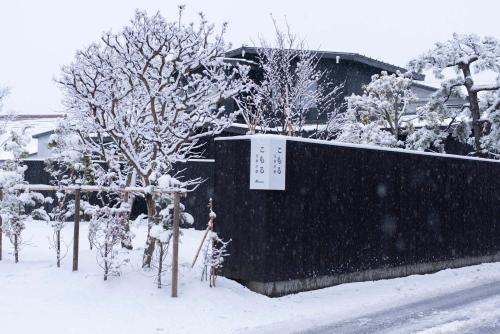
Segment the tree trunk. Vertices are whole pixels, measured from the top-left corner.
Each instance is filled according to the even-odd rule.
[[[162,278],[163,263],[164,253],[164,245],[161,243],[160,242],[159,249],[159,254],[158,273],[158,288],[161,288],[162,284],[161,278]]]
[[[135,197],[131,194],[127,192],[123,193],[122,201],[127,204],[129,209],[127,214],[123,216],[123,221],[125,224],[125,230],[129,235],[130,229],[130,217],[131,211]],[[133,250],[132,242],[131,238],[127,238],[121,241],[121,247],[129,250]],[[135,184],[135,172],[132,172],[127,175],[126,187],[130,187],[133,181]]]
[[[108,258],[108,252],[109,254],[108,248],[108,244],[109,243],[105,242],[104,247],[104,281],[107,281],[109,269]]]
[[[60,266],[60,255],[61,249],[60,234],[60,230],[59,230],[57,231],[56,232],[56,248],[57,264],[58,269]]]
[[[146,194],[145,199],[147,207],[148,221],[148,234],[145,248],[143,258],[143,268],[151,268],[151,261],[155,246],[155,241],[150,235],[150,231],[152,226],[155,213],[155,205],[154,200],[152,194]]]
[[[470,65],[465,65],[461,66],[463,73],[465,81],[465,86],[467,90],[468,95],[469,107],[471,113],[472,119],[472,123],[474,139],[474,147],[476,155],[481,155],[481,139],[483,135],[482,127],[479,121],[481,116],[480,111],[477,92],[474,92],[472,89],[474,83],[471,76]]]
[[[14,249],[15,263],[18,263],[19,261],[19,248],[18,235],[16,234],[14,234]]]

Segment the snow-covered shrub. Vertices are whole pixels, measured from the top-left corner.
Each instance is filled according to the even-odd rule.
[[[330,115],[334,118],[329,120],[327,129],[330,138],[340,141],[361,144],[371,144],[392,147],[403,147],[404,143],[401,139],[401,135],[409,133],[413,129],[409,120],[404,117],[409,104],[417,99],[411,88],[412,82],[411,76],[398,72],[392,75],[384,71],[379,74],[373,75],[370,83],[364,86],[362,95],[353,95],[346,97],[347,105],[347,111],[342,114]]]
[[[20,132],[12,131],[7,140],[3,143],[2,148],[6,151],[13,153],[13,158],[5,161],[0,167],[0,213],[2,217],[2,223],[1,228],[14,247],[14,256],[16,264],[19,260],[19,253],[22,242],[22,232],[25,227],[25,221],[33,219],[39,219],[48,221],[49,218],[42,205],[48,200],[42,194],[21,189],[20,186],[27,185],[24,176],[27,166],[23,164],[21,159],[27,156],[26,146],[31,138],[24,130]]]
[[[232,240],[224,241],[213,230],[216,216],[212,206],[212,199],[210,199],[209,205],[210,213],[209,211],[208,234],[203,250],[203,264],[202,279],[209,279],[210,287],[215,287],[216,280],[218,273],[223,264],[224,258],[228,256],[227,246]]]
[[[117,249],[118,245],[125,241],[129,242],[133,237],[132,233],[129,228],[128,220],[130,209],[125,202],[115,207],[104,205],[105,201],[101,199],[101,206],[96,205],[94,206],[85,203],[83,209],[86,215],[90,215],[89,232],[89,236],[93,245],[97,252],[97,262],[104,272],[104,280],[107,280],[109,276],[116,276],[120,275],[122,266],[129,262],[127,251],[121,248]],[[98,195],[103,197],[103,194]]]
[[[204,251],[204,259],[203,263],[204,267],[202,274],[202,278],[207,279],[208,273],[209,271],[210,279],[210,287],[215,287],[215,283],[218,275],[218,271],[222,268],[223,264],[224,258],[228,256],[227,247],[231,240],[225,241],[220,238],[215,232],[211,231],[210,230],[207,240]]]
[[[172,194],[168,193],[157,193],[155,197],[156,209],[155,223],[151,228],[150,234],[155,243],[155,252],[152,261],[152,267],[157,270],[156,281],[158,288],[162,288],[162,275],[167,271],[166,258],[172,236],[174,212],[174,207]],[[177,188],[181,188],[182,184],[177,180],[169,175],[165,175],[159,180],[160,188],[166,189],[174,187]],[[180,219],[180,224],[187,225],[192,225],[194,221],[193,217],[189,213],[185,212],[185,206],[181,203],[179,203]]]

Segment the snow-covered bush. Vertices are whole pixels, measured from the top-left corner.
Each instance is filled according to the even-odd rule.
[[[329,137],[339,141],[362,144],[372,144],[381,146],[398,147],[404,146],[401,136],[413,130],[410,122],[404,116],[409,104],[417,99],[411,88],[412,80],[410,75],[401,73],[389,74],[384,71],[379,74],[373,75],[370,83],[364,86],[362,95],[353,95],[346,97],[347,105],[347,111],[342,114],[332,115],[333,119],[329,119],[327,130]]]
[[[203,260],[204,269],[202,275],[202,277],[206,280],[209,272],[210,278],[210,287],[216,287],[216,279],[218,275],[218,271],[222,268],[223,264],[224,258],[228,256],[227,247],[231,240],[225,241],[220,238],[215,232],[211,231],[210,230],[207,240],[204,251],[204,262]]]
[[[14,256],[16,264],[19,260],[19,253],[22,242],[22,232],[25,227],[25,221],[33,219],[39,219],[48,221],[49,217],[42,206],[47,200],[42,194],[22,189],[22,185],[28,185],[23,176],[28,166],[22,164],[22,159],[27,156],[26,146],[31,138],[24,130],[20,132],[12,131],[7,139],[2,146],[3,149],[12,153],[14,158],[4,161],[0,168],[0,212],[2,219],[2,223],[1,227],[2,231],[8,238],[14,247]]]
[[[64,94],[64,102],[76,131],[94,156],[105,162],[123,186],[155,186],[159,177],[169,172],[174,162],[183,161],[199,154],[200,139],[220,133],[231,124],[236,115],[226,112],[224,102],[240,95],[245,89],[248,67],[239,64],[224,62],[224,56],[229,47],[224,41],[226,26],[219,33],[201,14],[199,24],[183,23],[183,6],[176,21],[168,22],[160,13],[150,16],[143,12],[137,12],[129,25],[117,33],[106,32],[98,42],[77,53],[75,60],[69,65],[64,67],[59,81]],[[149,267],[155,244],[149,236],[145,249],[144,265]],[[151,227],[153,222],[155,207],[152,193],[145,196]]]
[[[474,34],[454,34],[451,40],[436,43],[434,48],[421,55],[409,63],[409,69],[419,73],[430,69],[436,78],[442,80],[440,89],[432,95],[428,103],[418,110],[418,116],[428,124],[408,139],[408,147],[413,148],[427,148],[422,144],[443,147],[442,141],[450,131],[459,141],[471,145],[473,150],[470,154],[496,156],[500,154],[499,135],[500,89],[500,43],[495,37],[485,37],[481,38]],[[474,77],[479,74],[485,72],[493,73],[496,77],[496,81],[484,85],[476,83]],[[451,97],[455,97],[466,100],[463,105],[450,107],[447,103]]]
[[[209,206],[208,236],[203,249],[203,264],[202,279],[209,279],[210,287],[215,287],[217,275],[223,264],[224,258],[228,256],[227,247],[231,240],[225,241],[219,237],[217,233],[214,230],[214,226],[216,215],[213,209],[213,204],[212,199],[210,199]]]
[[[158,288],[162,288],[162,276],[167,271],[166,258],[172,236],[174,212],[174,207],[172,193],[155,193],[156,212],[155,223],[151,228],[150,234],[155,243],[155,252],[152,259],[152,267],[156,269],[157,273],[156,277],[156,281]],[[167,174],[161,177],[159,181],[160,188],[165,190],[173,188],[182,189],[183,185],[181,182]],[[192,225],[194,222],[194,218],[189,213],[185,212],[185,206],[181,203],[179,203],[180,219],[180,224],[185,225]]]
[[[105,194],[98,194],[101,204],[93,206],[87,203],[82,203],[85,214],[90,216],[89,231],[89,236],[93,246],[97,252],[97,262],[104,272],[104,280],[107,280],[109,276],[116,276],[120,275],[122,266],[129,262],[128,251],[122,248],[117,249],[117,246],[125,242],[128,243],[132,240],[133,235],[129,228],[129,224],[128,220],[130,209],[126,203],[121,202],[117,206],[105,205],[110,199],[108,198],[104,199]]]

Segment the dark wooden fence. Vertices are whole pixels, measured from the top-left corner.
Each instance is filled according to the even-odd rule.
[[[225,276],[242,282],[253,290],[272,296],[318,288],[346,282],[395,277],[496,260],[500,249],[500,162],[462,157],[373,148],[316,141],[287,140],[286,191],[249,190],[249,169],[250,139],[244,136],[226,140],[216,140],[215,187],[215,211],[218,217],[215,226],[222,237],[232,240],[223,271]]]

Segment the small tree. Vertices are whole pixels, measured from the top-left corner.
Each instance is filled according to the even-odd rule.
[[[260,39],[261,47],[257,49],[258,57],[258,66],[263,75],[252,87],[245,99],[242,115],[248,127],[250,133],[255,133],[259,127],[265,132],[268,128],[285,135],[296,136],[303,134],[303,128],[307,121],[314,115],[317,124],[320,116],[334,109],[335,100],[343,87],[334,87],[325,80],[328,72],[319,67],[320,58],[315,52],[307,50],[305,42],[292,33],[287,24],[286,32],[282,31],[273,18],[275,30],[275,43],[270,43],[262,38]]]
[[[82,184],[93,184],[95,172],[94,167],[90,160],[90,157],[84,153],[81,140],[74,132],[70,130],[67,124],[67,120],[63,120],[56,129],[54,134],[50,137],[49,146],[52,151],[52,157],[45,160],[45,169],[51,177],[50,184],[61,187]],[[55,192],[55,200],[49,213],[50,218],[53,230],[53,235],[50,241],[56,253],[56,259],[57,267],[60,267],[60,263],[63,256],[61,247],[63,242],[61,238],[61,231],[65,226],[67,222],[74,214],[74,198],[66,191],[61,188]],[[87,195],[83,194],[83,201]]]
[[[151,230],[150,234],[154,241],[156,246],[156,250],[152,260],[152,267],[157,270],[156,281],[158,288],[162,288],[162,278],[167,268],[165,264],[169,246],[173,235],[173,227],[174,207],[172,195],[170,193],[160,192],[155,194],[156,211],[158,214],[155,218],[155,223]],[[159,181],[159,189],[169,190],[170,189],[182,189],[189,184],[183,184],[183,183],[167,174],[161,177]],[[185,206],[180,202],[180,224],[187,225],[192,225],[194,221],[193,217],[189,213],[185,212]]]
[[[422,149],[432,145],[442,146],[442,141],[450,130],[459,141],[472,145],[473,153],[477,155],[498,154],[498,127],[500,103],[498,96],[500,88],[500,43],[496,38],[490,37],[481,38],[473,34],[460,35],[454,34],[452,40],[436,43],[435,47],[416,58],[409,63],[409,68],[416,72],[431,70],[435,77],[442,80],[441,87],[431,98],[427,104],[418,110],[419,116],[428,123],[409,139],[409,147]],[[484,85],[476,84],[474,76],[485,71],[493,72],[497,78],[497,82]],[[451,97],[459,97],[467,102],[460,108],[450,108],[447,103]],[[445,75],[446,69],[451,69],[455,75]]]
[[[46,201],[45,197],[39,193],[20,189],[19,187],[26,184],[24,177],[27,166],[22,163],[21,159],[27,157],[27,152],[25,148],[31,137],[24,130],[19,133],[12,131],[9,136],[2,146],[4,150],[12,153],[13,158],[5,161],[2,165],[0,171],[0,187],[1,191],[0,204],[0,213],[2,216],[2,231],[7,236],[14,247],[14,256],[16,264],[19,260],[20,245],[22,245],[22,232],[25,227],[25,221],[34,218],[49,220],[49,218],[43,207],[37,207]]]
[[[216,215],[213,209],[213,202],[210,198],[209,207],[208,239],[206,239],[203,252],[203,264],[202,279],[207,280],[209,276],[210,287],[216,287],[216,279],[218,275],[218,271],[222,268],[223,264],[224,258],[228,256],[227,247],[231,240],[225,241],[219,237],[217,233],[214,231],[214,227]]]
[[[116,276],[120,275],[122,266],[130,261],[127,257],[122,255],[116,247],[126,241],[132,240],[133,236],[128,227],[128,219],[129,209],[126,204],[115,200],[116,194],[111,193],[109,197],[101,192],[98,195],[99,205],[91,205],[87,203],[83,203],[83,211],[90,216],[89,235],[93,246],[97,252],[97,262],[104,272],[103,279],[108,280],[109,276]]]
[[[389,74],[384,71],[379,74],[373,75],[369,84],[363,86],[363,94],[346,97],[347,103],[347,112],[343,115],[334,115],[335,119],[329,122],[330,130],[330,136],[340,141],[365,144],[373,144],[382,146],[399,147],[404,145],[401,136],[412,129],[411,121],[404,117],[409,104],[415,101],[416,97],[411,88],[412,84],[412,79],[410,75],[401,73]]]

